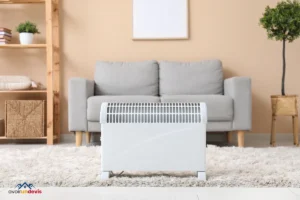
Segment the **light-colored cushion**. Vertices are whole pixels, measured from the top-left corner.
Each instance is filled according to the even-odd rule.
[[[87,111],[87,117],[88,121],[99,122],[100,118],[100,111],[101,105],[103,102],[118,103],[158,103],[160,99],[156,96],[133,95],[132,95],[130,96],[96,96],[88,98],[87,103],[88,106]]]
[[[155,61],[145,61],[143,62],[98,62],[96,66],[95,77],[94,75],[95,85],[95,95],[151,95],[155,96],[158,95],[159,82],[158,63]]]
[[[31,87],[31,79],[29,77],[23,76],[0,76],[0,90],[23,90],[30,89]]]
[[[207,109],[208,121],[232,121],[233,119],[233,100],[232,98],[228,96],[218,95],[165,95],[161,97],[161,102],[165,103],[186,102],[194,103],[203,102],[207,104]]]
[[[160,95],[193,95],[216,94],[223,94],[223,74],[222,65],[221,61],[217,60],[207,60],[200,62],[168,62],[164,61],[159,63],[160,73]]]

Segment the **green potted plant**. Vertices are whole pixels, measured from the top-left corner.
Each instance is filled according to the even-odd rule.
[[[296,115],[297,111],[297,104],[296,106],[297,99],[297,95],[286,95],[285,90],[286,63],[286,43],[289,42],[290,43],[297,39],[300,35],[300,4],[299,0],[288,0],[284,1],[278,2],[275,8],[266,7],[263,16],[260,20],[260,25],[267,30],[267,34],[269,39],[274,39],[277,41],[281,41],[283,46],[282,51],[283,67],[281,85],[281,95],[271,95],[272,103],[272,107],[273,115]]]
[[[20,43],[25,45],[32,44],[33,40],[33,38],[34,34],[38,34],[40,33],[36,25],[33,23],[29,21],[25,21],[27,22],[21,23],[17,26],[16,30],[19,34]]]

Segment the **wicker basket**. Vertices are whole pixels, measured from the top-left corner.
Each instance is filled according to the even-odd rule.
[[[273,95],[272,97],[271,95],[272,107],[272,114],[275,116],[294,116],[298,115],[297,102],[297,95],[289,95],[283,96],[277,95]]]
[[[45,101],[41,100],[11,100],[5,102],[5,121],[6,137],[11,138],[32,138],[43,137],[45,129],[44,125],[45,111]]]

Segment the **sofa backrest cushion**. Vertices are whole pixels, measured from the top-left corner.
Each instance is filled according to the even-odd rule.
[[[155,61],[145,61],[143,62],[97,62],[95,72],[94,78],[95,82],[95,95],[149,95],[158,96],[159,82],[158,63]]]
[[[222,65],[221,61],[217,60],[205,60],[207,61],[195,62],[168,62],[166,61],[160,62],[160,95],[190,95],[219,94],[223,94],[223,74]]]

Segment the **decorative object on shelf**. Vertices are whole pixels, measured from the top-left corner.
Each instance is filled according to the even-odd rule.
[[[0,91],[13,90],[23,90],[30,89],[31,87],[31,80],[29,77],[23,76],[0,76]]]
[[[24,22],[26,23],[20,23],[16,29],[17,32],[21,34],[19,35],[20,39],[20,43],[25,45],[32,44],[33,42],[33,38],[34,34],[38,34],[40,33],[36,25],[36,24],[33,23],[29,21]]]
[[[1,118],[0,121],[0,136],[4,136],[5,134],[5,129],[4,126],[5,128],[4,123],[4,119]]]
[[[42,84],[38,82],[32,81],[31,81],[31,88],[35,90],[44,90],[47,88]]]
[[[151,39],[155,40],[160,39],[189,39],[189,33],[188,0],[133,0],[133,39],[140,40],[147,40]]]
[[[45,123],[44,125],[45,111],[45,101],[41,100],[10,100],[5,102],[5,113],[6,121],[5,119],[6,135],[7,138],[33,138],[44,137]]]
[[[11,30],[3,27],[0,27],[0,45],[9,44],[9,43],[11,40],[12,35]]]
[[[290,43],[300,37],[300,2],[297,0],[289,0],[285,1],[279,2],[275,8],[266,7],[265,12],[260,20],[260,25],[267,30],[268,38],[270,39],[274,39],[277,41],[282,41],[283,45],[283,50],[282,54],[283,58],[283,69],[281,85],[281,95],[271,95],[272,105],[272,116],[271,145],[275,147],[275,122],[277,116],[293,116],[294,140],[294,144],[298,146],[298,116],[297,99],[297,95],[286,95],[285,90],[286,59],[285,51],[286,45],[286,41]]]

